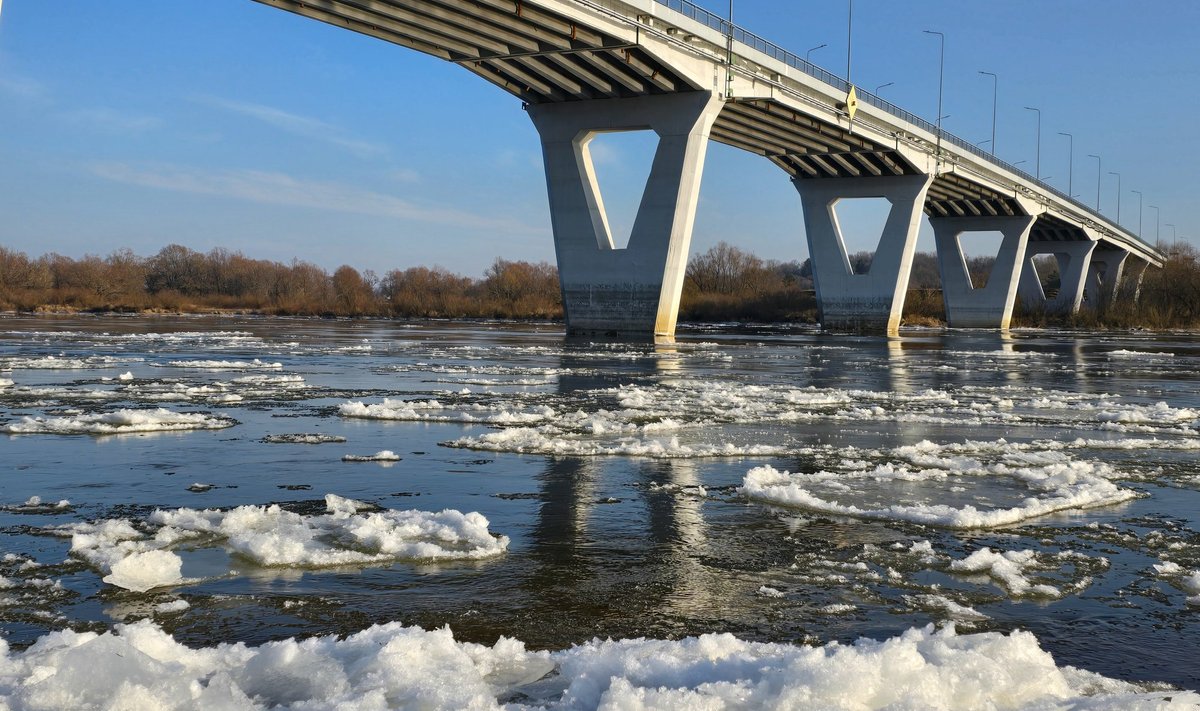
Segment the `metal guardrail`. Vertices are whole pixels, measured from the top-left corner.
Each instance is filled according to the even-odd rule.
[[[656,2],[727,36],[732,36],[733,40],[756,50],[829,85],[843,92],[848,92],[851,85],[849,81],[821,68],[765,39],[733,24],[729,20],[685,0],[655,0]],[[933,123],[899,107],[859,87],[856,92],[858,99],[895,117],[915,125],[941,139],[944,143],[949,144],[1018,175],[1030,182],[1090,215],[1100,215],[1094,209],[1022,170],[998,158],[968,141],[939,128]],[[1138,234],[1138,240],[1149,246]]]

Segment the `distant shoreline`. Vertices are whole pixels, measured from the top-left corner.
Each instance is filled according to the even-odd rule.
[[[331,274],[313,263],[259,260],[218,248],[204,254],[180,245],[169,245],[150,258],[121,249],[104,258],[91,255],[78,259],[51,254],[36,258],[0,246],[0,313],[44,314],[238,315],[405,319],[494,320],[561,323],[563,314],[558,273],[555,265],[497,259],[480,279],[458,275],[439,267],[415,267],[378,274],[342,265]],[[679,322],[817,325],[819,311],[809,262],[769,262],[723,242],[689,260],[679,308]],[[1136,304],[1131,297],[1135,285],[1128,282],[1113,303],[1068,314],[1015,311],[1012,327],[1060,326],[1096,330],[1194,330],[1200,327],[1200,252],[1182,244],[1169,252],[1163,268],[1146,271]],[[946,326],[936,254],[915,254],[901,324],[934,328]],[[1038,273],[1048,294],[1058,290],[1057,262],[1051,257],[1038,262]],[[974,284],[986,283],[993,259],[978,256],[967,263]],[[873,255],[861,252],[848,257],[856,273],[868,271]]]

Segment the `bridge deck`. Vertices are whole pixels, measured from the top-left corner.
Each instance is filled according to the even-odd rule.
[[[1021,199],[1040,203],[1045,209],[1029,238],[1039,241],[1086,240],[1083,229],[1151,264],[1161,265],[1162,253],[1098,212],[971,144],[872,94],[856,89],[860,104],[853,122],[844,109],[850,83],[685,0],[256,0],[270,5],[451,61],[530,104],[627,97],[704,90],[721,92],[727,100],[710,134],[714,140],[762,155],[796,179],[901,175],[932,172],[936,177],[928,192],[924,211],[932,217],[1019,215]]]

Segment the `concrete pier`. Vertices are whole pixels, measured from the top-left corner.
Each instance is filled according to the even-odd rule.
[[[1102,309],[1111,306],[1117,298],[1119,289],[1122,282],[1125,264],[1130,254],[1127,250],[1106,248],[1098,244],[1091,257],[1085,289],[1085,302],[1088,307]]]
[[[691,92],[653,96],[535,105],[527,109],[540,135],[545,166],[553,232],[568,333],[673,337],[685,273],[709,131],[721,109],[722,99],[710,92]],[[587,144],[600,132],[652,129],[660,138],[627,247],[616,250]]]
[[[793,183],[801,196],[814,282],[822,326],[827,329],[884,332],[889,335],[897,335],[909,281],[922,209],[933,175],[912,175],[859,178],[793,179]],[[885,198],[892,204],[870,268],[866,274],[854,274],[849,261],[842,229],[834,209],[838,200],[851,198]]]
[[[948,326],[954,327],[1007,329],[1010,323],[1030,231],[1037,218],[1032,215],[1018,216],[990,216],[929,219],[934,231],[942,289]],[[986,231],[1001,232],[1002,241],[985,286],[978,287],[972,283],[961,241],[965,234]]]
[[[1028,243],[1026,251],[1025,264],[1021,271],[1018,293],[1025,309],[1035,309],[1042,308],[1049,312],[1060,313],[1076,313],[1082,304],[1086,285],[1086,276],[1090,267],[1092,254],[1097,244],[1090,238],[1077,241]],[[1034,257],[1043,254],[1054,254],[1058,260],[1060,275],[1060,290],[1053,300],[1047,299],[1033,262]]]

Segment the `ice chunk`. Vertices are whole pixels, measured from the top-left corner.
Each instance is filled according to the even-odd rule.
[[[142,592],[158,587],[176,584],[182,581],[181,569],[182,561],[176,554],[163,550],[149,550],[140,552],[135,552],[116,561],[110,567],[111,572],[101,579],[105,582],[131,591]]]
[[[129,520],[119,519],[60,527],[51,531],[72,536],[71,552],[105,574],[104,582],[139,591],[182,582],[179,557],[170,549],[178,544],[219,546],[263,566],[316,567],[383,564],[402,560],[456,560],[492,558],[507,551],[509,537],[491,535],[488,519],[476,512],[466,513],[448,509],[437,513],[409,510],[371,510],[373,506],[331,494],[326,496],[327,515],[306,516],[284,510],[279,506],[240,506],[227,511],[190,509],[156,510],[148,522],[159,527],[151,534],[137,528]]]
[[[950,565],[950,571],[966,573],[983,573],[997,581],[1011,594],[1015,596],[1027,595],[1056,598],[1061,596],[1062,592],[1053,586],[1032,583],[1025,573],[1039,567],[1036,551],[1030,550],[999,552],[984,548],[974,552],[965,559],[952,561]]]
[[[163,614],[169,614],[181,612],[190,608],[190,604],[185,599],[178,599],[173,601],[157,604],[154,609],[156,613]]]
[[[344,436],[326,434],[322,433],[290,433],[288,434],[278,434],[265,436],[262,440],[265,443],[287,443],[310,444],[335,443],[342,443],[347,441]]]
[[[1187,691],[1154,691],[1057,664],[1030,632],[961,634],[953,630],[914,629],[892,639],[813,647],[744,641],[725,633],[678,640],[599,640],[557,652],[530,652],[521,642],[503,637],[492,646],[457,642],[448,628],[428,631],[395,623],[374,626],[353,635],[281,640],[254,647],[237,644],[191,650],[146,620],[101,635],[68,631],[51,633],[23,652],[13,652],[0,643],[0,708],[266,709],[271,708],[346,709],[414,708],[427,710],[588,711],[598,709],[740,709],[1062,709],[1087,710],[1196,708],[1200,695]]]
[[[1039,450],[1015,447],[1001,440],[993,444],[995,452],[988,452],[978,443],[970,443],[978,453],[1002,460],[991,464],[955,455],[955,446],[929,443],[895,449],[891,454],[908,460],[922,468],[914,468],[902,462],[885,462],[872,468],[854,463],[844,465],[846,471],[821,471],[810,474],[782,472],[766,465],[748,470],[739,491],[748,498],[839,515],[888,520],[900,520],[958,528],[977,528],[1007,525],[1059,511],[1110,505],[1136,498],[1138,494],[1111,481],[1114,471],[1108,464],[1071,459],[1067,453],[1053,449]],[[1024,490],[1007,506],[969,491],[959,502],[945,502],[946,487],[928,486],[923,498],[898,502],[888,482],[939,482],[954,476],[1007,480]],[[842,503],[849,496],[858,497],[855,503]]]
[[[284,366],[279,362],[266,362],[256,358],[251,361],[205,360],[192,360],[170,361],[161,365],[165,367],[211,370],[281,370]]]
[[[402,457],[390,450],[382,450],[370,455],[361,455],[347,454],[342,457],[342,460],[348,462],[391,462],[400,461]]]
[[[199,413],[183,413],[161,408],[150,410],[122,409],[106,413],[88,414],[60,417],[24,417],[19,421],[0,426],[0,432],[11,434],[76,434],[107,435],[124,433],[170,431],[205,429],[219,429],[232,426],[237,423],[230,418]]]

